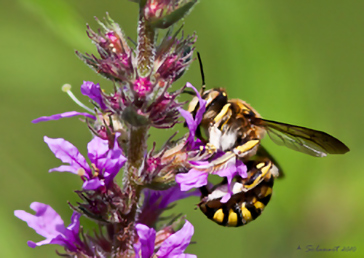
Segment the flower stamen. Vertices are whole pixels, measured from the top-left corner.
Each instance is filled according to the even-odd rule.
[[[64,84],[62,87],[62,91],[67,93],[72,100],[78,105],[86,110],[91,113],[94,113],[94,111],[88,107],[78,100],[76,96],[71,92],[71,85],[69,84]]]

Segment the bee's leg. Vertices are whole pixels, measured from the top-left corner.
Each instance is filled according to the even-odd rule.
[[[225,104],[221,110],[210,123],[208,130],[209,138],[209,143],[215,146],[216,146],[216,148],[220,149],[221,145],[221,134],[222,136],[221,126],[229,120],[231,116],[231,112],[230,108],[231,104],[229,103]]]
[[[239,158],[242,158],[247,159],[251,157],[256,154],[257,151],[260,144],[260,140],[256,139],[248,141],[247,142],[234,148],[233,151]]]
[[[208,171],[208,173],[211,173],[215,171],[220,170],[224,167],[230,166],[232,161],[235,164],[237,158],[245,157],[249,154],[251,154],[255,151],[254,149],[259,146],[259,140],[251,140],[244,144],[233,149],[233,151],[229,151],[225,152],[225,154],[221,156],[216,159],[212,160],[207,164],[203,165],[199,165],[198,167],[193,167],[196,169]],[[207,143],[204,150],[208,152],[211,154],[215,153],[217,150],[216,148],[213,144]]]
[[[229,109],[231,105],[230,103],[227,104],[225,104],[221,110],[216,116],[213,121],[213,124],[218,126],[216,127],[218,127],[221,122],[222,120],[223,122],[223,118],[228,119],[229,119],[231,115],[228,114],[228,113],[230,109]]]

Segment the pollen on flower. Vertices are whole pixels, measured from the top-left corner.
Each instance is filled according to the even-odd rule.
[[[108,32],[104,35],[110,40],[109,48],[110,47],[112,52],[115,53],[124,53],[122,46],[120,43],[120,40],[118,36],[113,32]]]
[[[77,174],[81,177],[86,175],[86,170],[85,172],[84,168],[80,168],[77,170]]]
[[[93,177],[96,178],[94,177],[98,177],[100,171],[93,162],[91,165],[94,171]]]
[[[71,90],[72,86],[69,84],[64,84],[62,87],[62,91],[65,92],[67,92]]]

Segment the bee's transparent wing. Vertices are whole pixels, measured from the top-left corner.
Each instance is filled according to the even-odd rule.
[[[332,136],[324,132],[302,127],[278,122],[262,119],[256,119],[255,124],[262,126],[264,126],[268,134],[273,141],[274,142],[279,145],[283,145],[294,150],[308,154],[312,156],[320,157],[324,157],[328,154],[343,154],[349,151],[349,148],[343,143],[339,140]]]

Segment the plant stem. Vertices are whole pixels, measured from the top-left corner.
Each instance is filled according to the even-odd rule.
[[[132,249],[135,239],[135,225],[138,215],[138,207],[140,196],[142,189],[140,182],[138,182],[140,169],[143,166],[145,154],[147,153],[147,139],[149,128],[149,126],[141,126],[137,127],[129,124],[128,132],[127,163],[123,183],[123,192],[126,196],[127,199],[122,221],[115,226],[116,232],[114,242],[114,246],[119,246],[113,256],[116,258],[127,257],[128,249]],[[155,29],[151,27],[144,17],[144,6],[146,1],[141,0],[140,7],[138,28],[137,65],[138,75],[142,77],[147,77],[153,70],[153,66],[156,52],[155,47]],[[122,241],[119,240],[121,236]]]
[[[122,221],[114,225],[115,236],[113,241],[113,245],[115,249],[112,258],[122,258],[127,257],[128,252],[135,242],[135,225],[138,215],[138,207],[142,186],[137,182],[139,177],[138,173],[144,162],[144,157],[147,150],[147,137],[150,126],[140,127],[129,126],[129,138],[127,163],[123,181],[123,192],[126,197],[125,201],[126,205],[121,215]]]
[[[145,20],[142,9],[139,15],[138,33],[137,60],[138,64],[137,64],[139,75],[146,76],[150,74],[153,69],[153,65],[155,58],[155,29],[151,27],[149,23]]]

